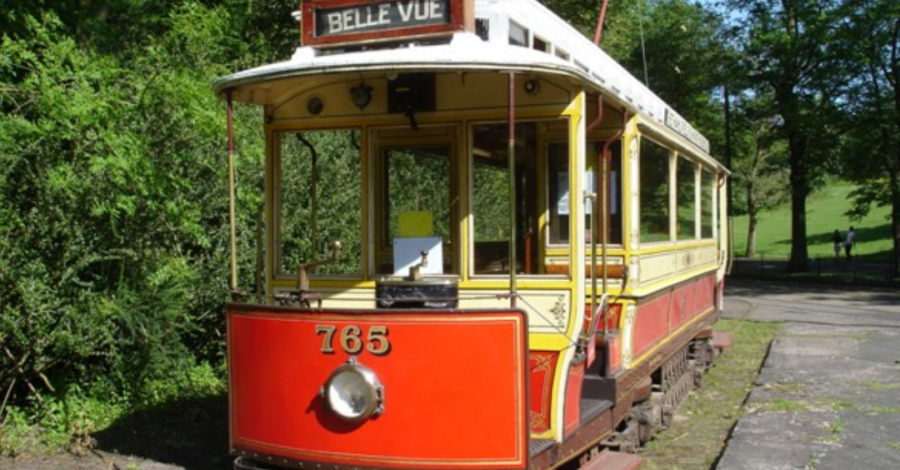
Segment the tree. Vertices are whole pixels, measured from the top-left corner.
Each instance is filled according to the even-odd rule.
[[[733,121],[737,129],[733,141],[734,162],[733,167],[733,186],[740,189],[734,204],[736,212],[748,214],[747,246],[745,256],[754,256],[756,252],[756,232],[761,212],[780,206],[786,201],[789,193],[783,190],[788,182],[788,175],[785,169],[787,154],[784,141],[778,137],[776,117],[766,112],[771,109],[771,96],[763,97],[748,93],[739,96]]]
[[[840,12],[837,0],[731,0],[729,4],[738,12],[731,16],[735,44],[745,57],[743,66],[752,82],[757,83],[762,93],[771,93],[774,98],[773,111],[778,115],[778,131],[787,143],[789,156],[792,216],[791,225],[792,236],[790,270],[803,271],[807,269],[806,218],[806,199],[827,167],[823,164],[831,155],[831,148],[820,144],[833,138],[835,128],[829,124],[837,111],[835,103],[840,97],[845,76],[840,55],[836,53],[836,27],[840,22]]]
[[[852,95],[855,99],[848,103],[853,117],[846,153],[848,157],[845,167],[847,175],[860,185],[854,192],[854,206],[849,215],[859,217],[865,215],[873,204],[891,207],[891,222],[893,241],[893,260],[895,268],[900,265],[900,3],[887,0],[848,0],[846,7],[849,21],[844,30],[847,39],[857,45],[851,49],[853,60],[858,65],[852,84]]]

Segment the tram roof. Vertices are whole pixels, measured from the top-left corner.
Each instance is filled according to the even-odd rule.
[[[299,47],[289,60],[241,71],[217,80],[213,87],[218,94],[233,89],[235,100],[267,105],[274,97],[265,92],[284,80],[328,74],[380,72],[385,74],[416,71],[474,72],[478,71],[521,72],[556,75],[570,78],[641,116],[644,124],[656,132],[674,136],[724,170],[709,154],[708,141],[660,98],[601,49],[536,0],[476,0],[475,17],[489,25],[488,40],[469,32],[456,32],[449,42],[428,45],[408,44],[391,48],[344,51],[328,51],[309,46]],[[509,44],[509,33],[512,24],[525,30],[530,45],[536,37],[546,45],[544,50]]]

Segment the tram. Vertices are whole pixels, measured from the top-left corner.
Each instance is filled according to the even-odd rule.
[[[698,381],[722,341],[711,329],[721,306],[727,253],[726,190],[729,172],[709,154],[709,143],[692,126],[594,44],[535,0],[305,0],[300,3],[301,44],[290,59],[219,78],[213,88],[227,102],[232,211],[232,301],[227,310],[230,443],[236,469],[300,468],[305,470],[470,469],[637,468],[640,459],[629,453],[671,420],[675,406]],[[234,149],[232,136],[233,102],[257,104],[265,117],[265,260],[263,296],[241,294],[234,255]]]

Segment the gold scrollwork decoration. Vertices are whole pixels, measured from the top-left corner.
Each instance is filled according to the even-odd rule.
[[[557,300],[551,311],[557,323],[557,327],[564,327],[566,318],[565,300],[564,296],[560,295]]]

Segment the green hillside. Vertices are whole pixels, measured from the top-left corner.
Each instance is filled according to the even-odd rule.
[[[853,224],[857,233],[857,245],[854,252],[864,257],[889,257],[891,250],[891,233],[888,207],[876,207],[862,220],[852,221],[844,214],[851,206],[849,195],[854,186],[846,184],[836,184],[825,188],[813,194],[807,201],[807,230],[809,257],[833,256],[832,237],[834,229],[838,229],[843,233]],[[757,232],[757,253],[767,256],[788,257],[790,253],[791,231],[790,204],[777,210],[765,212],[761,215]],[[746,252],[748,219],[746,215],[734,218],[734,252],[736,256],[741,256]]]

